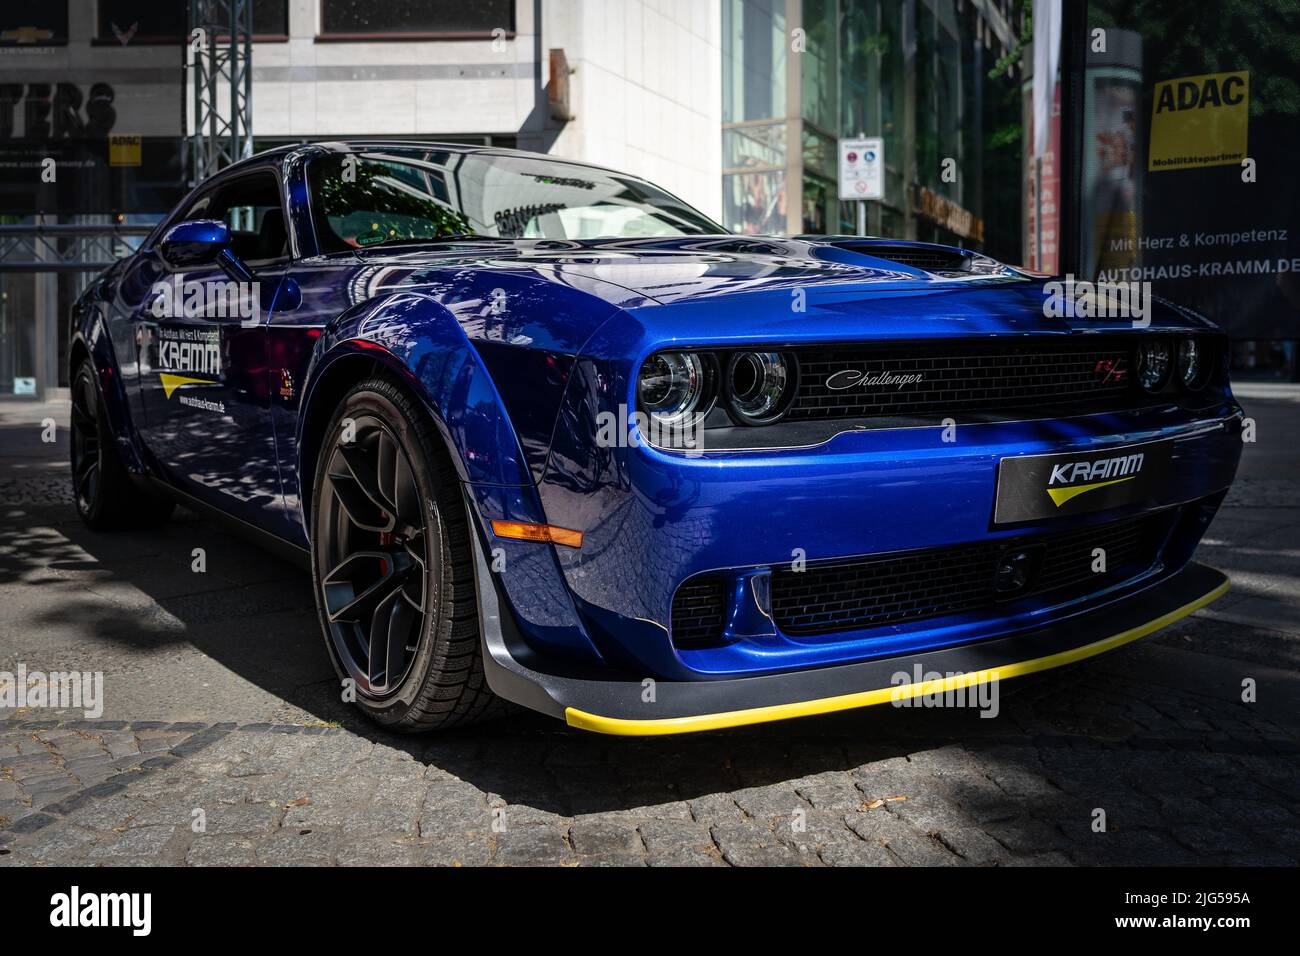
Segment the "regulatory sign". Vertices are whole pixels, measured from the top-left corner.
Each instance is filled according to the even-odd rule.
[[[839,140],[839,199],[884,199],[884,170],[883,139],[878,137],[870,138],[844,139]]]

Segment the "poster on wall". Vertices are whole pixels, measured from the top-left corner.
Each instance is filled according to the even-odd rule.
[[[1247,156],[1249,109],[1249,71],[1243,71],[1184,77],[1158,82],[1154,89],[1148,162],[1150,172],[1220,165],[1239,165]]]
[[[1082,166],[1082,273],[1093,281],[1150,283],[1152,293],[1205,314],[1237,340],[1270,340],[1286,352],[1300,337],[1300,179],[1294,172],[1300,146],[1300,50],[1284,39],[1300,31],[1300,10],[1278,0],[1259,0],[1259,17],[1245,20],[1193,16],[1180,6],[1135,5],[1119,0],[1089,3],[1090,28],[1101,31],[1105,49],[1089,49],[1085,69]],[[1294,374],[1294,365],[1281,360],[1268,368],[1277,374]],[[1271,356],[1278,350],[1265,344],[1253,354]]]

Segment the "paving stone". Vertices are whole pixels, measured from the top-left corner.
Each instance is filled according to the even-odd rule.
[[[733,866],[777,866],[808,865],[808,861],[795,849],[779,840],[769,828],[756,822],[718,824],[712,828],[711,834],[724,859]]]
[[[901,866],[902,862],[883,845],[858,839],[852,842],[836,843],[824,848],[821,852],[822,861],[829,866],[865,867],[870,866]]]
[[[1300,780],[1295,715],[1278,706],[1276,689],[1248,707],[1213,682],[1244,661],[1286,676],[1300,657],[1294,635],[1275,627],[1234,625],[1226,616],[1289,621],[1300,601],[1290,544],[1300,532],[1300,507],[1249,508],[1244,503],[1225,505],[1212,531],[1207,556],[1228,566],[1243,586],[1225,603],[1119,654],[1000,687],[999,718],[987,721],[970,709],[889,708],[693,737],[614,741],[583,735],[529,714],[440,736],[405,738],[384,733],[337,708],[337,682],[326,672],[280,674],[273,646],[255,660],[224,644],[220,663],[238,675],[274,674],[255,691],[290,695],[247,721],[192,720],[212,704],[200,701],[166,720],[86,720],[79,712],[0,716],[0,865],[526,865],[620,866],[1175,865],[1211,862],[1282,867],[1300,863]],[[168,537],[96,542],[91,563],[72,509],[62,503],[58,522],[32,510],[0,530],[0,561],[15,554],[15,534],[39,543],[43,566],[18,565],[18,587],[39,580],[73,585],[84,598],[86,627],[110,624],[105,594],[122,598],[140,623],[139,653],[114,651],[126,687],[137,664],[151,679],[195,679],[209,619],[247,618],[248,590],[220,587],[164,608],[132,582],[141,560],[155,561]],[[285,596],[267,627],[288,640],[317,633],[309,587],[267,577]],[[267,567],[259,556],[189,516],[181,519],[186,551],[196,539],[232,566]],[[306,726],[317,703],[346,726]],[[1093,833],[1091,812],[1105,808],[1109,832]],[[191,830],[193,808],[206,810],[206,833]],[[1300,502],[1300,482],[1275,501]]]
[[[285,829],[276,832],[269,837],[255,843],[255,859],[258,864],[284,866],[308,865],[317,866],[327,866],[333,863],[339,836],[333,831]]]
[[[605,819],[588,817],[575,819],[569,828],[568,837],[574,852],[580,856],[638,856],[645,850],[636,826],[621,822],[615,822]]]
[[[559,829],[547,826],[523,826],[507,828],[504,832],[496,833],[496,847],[492,858],[494,863],[501,865],[559,865],[573,863],[573,853]]]
[[[842,812],[855,811],[863,808],[866,799],[851,778],[841,772],[821,774],[798,783],[795,787],[797,793],[801,796],[816,810],[838,811]]]
[[[445,838],[428,841],[423,841],[412,848],[412,860],[415,865],[426,866],[487,866],[492,860],[492,843],[482,835],[473,836],[449,836]]]
[[[128,828],[113,843],[97,846],[90,850],[88,856],[93,859],[153,857],[158,856],[176,831],[174,826],[149,826]]]
[[[744,813],[755,820],[766,821],[787,821],[793,818],[796,813],[806,814],[810,807],[807,801],[800,797],[793,787],[786,785],[774,785],[765,787],[741,789],[732,793],[732,798]]]
[[[204,833],[197,836],[186,852],[185,861],[188,865],[205,866],[251,866],[257,862],[256,843],[252,838],[225,834]]]

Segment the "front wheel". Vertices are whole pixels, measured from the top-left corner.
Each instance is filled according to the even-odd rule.
[[[327,429],[317,462],[312,501],[312,565],[318,614],[334,668],[355,693],[355,703],[371,718],[394,731],[414,732],[449,727],[497,715],[505,706],[488,688],[481,661],[470,531],[455,470],[429,419],[403,390],[386,378],[373,378],[352,388]]]

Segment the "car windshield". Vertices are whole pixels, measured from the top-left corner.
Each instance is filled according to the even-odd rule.
[[[313,215],[320,252],[326,253],[390,243],[465,237],[581,240],[634,237],[657,237],[725,233],[722,228],[676,198],[643,181],[590,167],[512,156],[432,150],[383,150],[317,156],[307,167]]]

